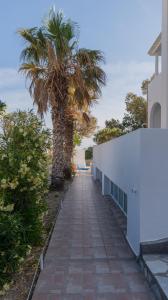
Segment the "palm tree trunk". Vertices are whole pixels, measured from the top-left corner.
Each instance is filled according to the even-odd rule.
[[[65,170],[71,168],[71,165],[73,153],[73,139],[74,127],[73,120],[67,120],[65,124],[65,137],[64,152],[65,160],[65,164],[64,166]]]
[[[53,134],[53,151],[52,170],[51,186],[56,187],[58,186],[58,182],[59,180],[63,180],[64,176],[63,172],[64,168],[64,153],[63,149],[64,135],[64,131],[63,112],[63,107],[59,107],[61,108],[59,110],[58,107],[53,107],[52,110],[51,114],[52,114]]]

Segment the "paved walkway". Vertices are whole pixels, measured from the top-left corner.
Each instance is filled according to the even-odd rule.
[[[92,180],[91,176],[84,174],[75,179],[66,195],[62,210],[59,215],[52,237],[46,256],[44,269],[41,273],[34,293],[33,300],[96,300],[153,300],[154,298],[144,278],[143,274],[140,273],[139,268],[121,232],[110,212],[109,207],[106,201],[100,194]]]

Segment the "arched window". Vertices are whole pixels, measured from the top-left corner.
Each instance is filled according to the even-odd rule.
[[[155,103],[152,108],[150,116],[150,127],[153,128],[161,128],[161,105],[159,103]]]

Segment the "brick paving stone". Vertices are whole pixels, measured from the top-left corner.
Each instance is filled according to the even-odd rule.
[[[137,274],[133,273],[135,274],[127,274],[127,277],[126,277],[129,287],[132,292],[147,292],[148,290],[148,286],[146,281],[143,275],[144,274],[135,273]]]
[[[99,189],[89,174],[82,174],[75,178],[69,190],[66,194],[62,209],[58,217],[52,236],[45,258],[44,269],[40,274],[32,300],[124,300],[153,300],[155,299],[143,275],[140,271],[139,267],[121,231],[119,226],[110,209],[106,198],[101,196]]]
[[[49,295],[47,300],[61,300],[61,296],[59,295]]]

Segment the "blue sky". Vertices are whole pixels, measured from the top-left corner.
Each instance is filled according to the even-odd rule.
[[[127,92],[132,91],[140,94],[140,87],[142,80],[152,75],[154,68],[153,59],[147,55],[147,51],[161,29],[161,0],[83,0],[59,0],[55,1],[45,0],[20,0],[10,1],[0,0],[0,33],[1,39],[0,54],[0,98],[6,102],[10,111],[20,108],[32,108],[32,102],[25,87],[25,82],[23,77],[17,73],[19,65],[19,57],[21,50],[24,45],[16,33],[17,29],[24,27],[31,27],[40,25],[42,19],[46,14],[49,9],[53,4],[58,10],[62,9],[66,17],[71,18],[79,24],[80,28],[80,46],[93,49],[100,49],[104,52],[106,60],[105,70],[107,73],[107,85],[103,90],[103,94],[99,104],[93,108],[93,113],[98,119],[99,126],[102,127],[105,120],[112,117],[121,118],[124,112],[124,99]],[[47,117],[47,125],[51,124],[49,117]],[[85,141],[84,145],[88,145],[89,141]]]

